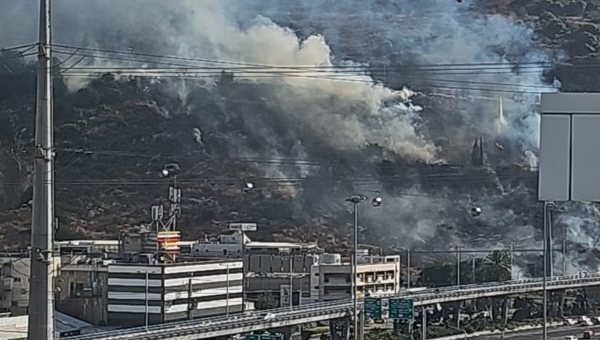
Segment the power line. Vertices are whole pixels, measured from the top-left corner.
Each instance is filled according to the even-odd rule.
[[[277,66],[181,57],[97,49],[73,47],[66,45],[54,45],[75,50],[67,52],[55,51],[56,54],[66,54],[68,58],[53,68],[63,64],[69,59],[76,55],[82,57],[77,62],[63,70],[63,77],[85,77],[100,76],[107,73],[123,74],[126,70],[126,76],[155,77],[195,78],[199,76],[219,76],[225,71],[237,71],[236,78],[241,79],[274,78],[300,78],[375,84],[374,79],[353,79],[357,76],[373,77],[371,73],[379,70],[369,66],[349,66],[345,65],[325,66]],[[397,79],[401,81],[427,82],[426,87],[442,89],[524,94],[539,94],[539,91],[514,90],[491,88],[480,88],[453,86],[444,86],[427,83],[431,81],[452,83],[506,87],[527,88],[536,88],[554,90],[553,86],[547,86],[535,84],[511,84],[449,79],[426,79],[411,77],[410,73],[427,72],[429,76],[433,73],[452,75],[468,75],[489,73],[506,74],[513,74],[513,69],[516,65],[503,63],[475,63],[471,64],[456,64],[406,65],[404,72],[410,74],[397,77],[389,74],[402,71],[402,67],[379,69],[386,72],[386,79]],[[229,67],[226,69],[222,68],[158,61],[153,61],[111,56],[102,56],[91,54],[81,54],[80,50],[148,57],[214,63],[244,65],[244,68]],[[172,66],[171,68],[97,67],[74,67],[86,58],[105,59],[110,60],[159,64]],[[537,73],[541,72],[540,65],[548,62],[532,62],[517,65],[521,73],[532,71]],[[306,74],[308,70],[313,70],[313,74]],[[446,69],[440,67],[453,66]],[[526,70],[532,66],[533,70]]]
[[[306,65],[302,66],[296,65],[285,66],[243,62],[235,61],[229,61],[200,58],[185,57],[169,55],[165,55],[127,51],[101,49],[81,47],[66,45],[54,44],[55,47],[67,49],[77,49],[83,51],[98,52],[102,53],[128,55],[129,56],[138,56],[163,59],[168,59],[182,61],[192,61],[213,64],[238,65],[246,68],[250,67],[271,68],[277,69],[281,68],[292,69],[354,69],[365,66],[353,65]],[[421,64],[405,65],[406,68],[422,68],[443,67],[460,68],[464,67],[471,68],[475,66],[487,67],[496,66],[510,67],[514,68],[523,65],[545,65],[552,66],[552,63],[545,61],[536,61],[532,62],[514,63],[514,64],[503,62],[473,63],[439,64]]]
[[[120,150],[83,149],[64,148],[57,148],[56,152],[69,152],[93,155],[129,157],[176,159],[198,159],[198,154],[175,154],[145,153]],[[293,165],[306,166],[335,166],[344,164],[343,159],[328,161],[327,162],[321,161],[308,160],[299,158],[269,158],[247,157],[227,157],[228,161],[249,163]],[[393,164],[377,164],[374,162],[365,162],[352,160],[352,165],[372,165],[381,168],[395,168],[399,166]],[[453,168],[468,168],[464,165],[454,164],[442,164],[445,166]],[[524,170],[536,170],[538,167],[520,167]],[[491,170],[502,171],[503,169],[499,168]],[[21,150],[25,151],[32,150],[27,148]],[[438,166],[433,164],[430,167],[434,168]]]
[[[26,48],[32,49],[30,48],[37,46],[37,43],[29,43],[31,44],[26,44],[22,45],[7,47],[0,47],[0,53],[8,51],[18,50]]]

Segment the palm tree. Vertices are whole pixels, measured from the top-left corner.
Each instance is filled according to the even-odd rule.
[[[484,270],[486,281],[505,281],[511,279],[511,261],[509,252],[505,250],[495,250],[486,256],[484,263],[485,270]]]

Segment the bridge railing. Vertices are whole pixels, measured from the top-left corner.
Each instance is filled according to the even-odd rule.
[[[193,329],[197,331],[219,328],[235,329],[237,325],[250,322],[260,324],[269,322],[263,318],[265,314],[270,313],[280,317],[296,319],[305,314],[320,311],[348,310],[348,313],[352,313],[352,303],[350,299],[320,302],[290,307],[284,307],[260,311],[256,311],[233,314],[229,316],[221,316],[153,325],[147,327],[137,327],[85,335],[71,338],[75,340],[79,340],[131,338],[143,338],[147,335],[175,331],[183,331],[187,329]],[[524,289],[541,286],[543,278],[536,278],[483,284],[475,284],[434,288],[416,292],[402,292],[398,294],[390,294],[378,297],[386,298],[393,297],[409,297],[417,301],[429,300],[434,297],[443,298],[470,295],[479,292],[499,291]],[[600,281],[600,274],[589,274],[584,275],[576,275],[548,278],[546,285],[550,286],[575,284],[585,282],[595,282]],[[359,302],[362,306],[363,298],[359,298]]]

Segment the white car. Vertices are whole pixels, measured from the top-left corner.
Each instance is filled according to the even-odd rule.
[[[566,340],[577,340],[579,339],[575,336],[571,335],[567,336],[563,339]]]
[[[275,318],[275,314],[271,313],[267,313],[264,317],[264,320],[267,320]]]

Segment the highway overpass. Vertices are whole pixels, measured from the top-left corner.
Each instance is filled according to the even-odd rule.
[[[353,314],[352,300],[343,300],[311,304],[267,310],[275,316],[269,319],[264,319],[264,313],[250,312],[233,315],[154,325],[147,327],[139,327],[73,337],[72,340],[108,340],[112,339],[127,340],[133,339],[194,340],[228,336],[275,328],[287,327],[307,323],[340,318],[349,316]],[[479,298],[527,293],[543,290],[542,279],[532,279],[497,283],[491,283],[479,285],[467,285],[424,290],[411,294],[403,293],[389,297],[413,298],[415,306],[474,299]],[[600,286],[600,274],[587,274],[574,276],[552,278],[547,280],[547,290],[569,289],[593,286]]]

